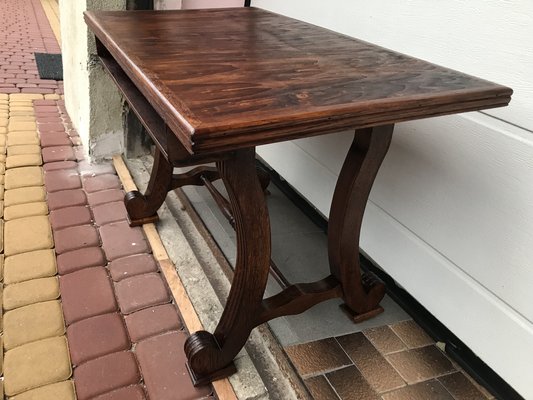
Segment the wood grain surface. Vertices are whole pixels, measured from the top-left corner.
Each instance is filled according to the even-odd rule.
[[[359,128],[439,115],[503,106],[510,101],[511,89],[364,42],[303,22],[255,8],[235,8],[231,9],[207,10],[116,12],[87,12],[84,17],[93,32],[180,140],[189,153],[215,152],[331,132],[345,128]]]

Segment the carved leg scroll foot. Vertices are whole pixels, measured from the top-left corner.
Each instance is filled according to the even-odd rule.
[[[229,296],[218,326],[213,334],[203,331],[197,332],[188,338],[185,344],[185,352],[187,356],[189,369],[195,385],[203,384],[229,375],[236,371],[232,361],[244,345],[254,327],[261,323],[262,300],[269,272],[271,245],[269,221],[265,198],[255,168],[255,148],[237,150],[231,158],[217,163],[217,167],[228,193],[237,236],[237,255],[235,271]]]
[[[224,378],[231,375],[236,372],[236,368],[233,362],[212,372],[212,364],[220,365],[222,361],[218,360],[221,350],[215,338],[211,333],[204,331],[198,331],[190,336],[187,340],[184,348],[186,356],[188,360],[187,367],[194,386],[198,386],[208,384],[212,381]]]
[[[169,190],[172,179],[173,167],[164,157],[158,149],[156,149],[151,175],[146,191],[144,195],[137,191],[131,191],[126,194],[124,200],[125,206],[128,213],[128,219],[130,226],[135,226],[158,221],[157,211],[161,206],[164,201]]]
[[[380,166],[388,150],[391,141],[394,125],[357,130],[354,139],[343,166],[341,170],[333,198],[329,220],[328,235],[328,244],[330,267],[332,274],[341,282],[345,304],[341,306],[355,322],[360,322],[373,317],[384,311],[379,304],[385,293],[385,285],[373,274],[361,274],[359,258],[359,243],[361,226],[364,212],[371,188]]]

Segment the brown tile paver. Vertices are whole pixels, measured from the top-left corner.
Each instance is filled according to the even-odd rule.
[[[131,346],[122,317],[117,313],[111,313],[97,316],[74,323],[67,328],[67,334],[71,357],[73,365],[79,365],[89,360],[119,351],[128,350]]]
[[[65,381],[48,385],[35,389],[25,392],[17,396],[11,398],[10,400],[76,400],[74,385],[71,380]]]
[[[61,170],[47,171],[44,177],[44,181],[48,192],[53,192],[65,190],[76,189],[81,188],[81,182],[80,177],[76,169],[62,169]]]
[[[3,306],[5,310],[12,310],[16,308],[23,307],[31,304],[53,300],[60,298],[58,277],[48,277],[44,278],[34,279],[23,282],[5,286],[3,296]]]
[[[451,393],[455,400],[486,400],[490,398],[486,396],[461,372],[458,372],[438,378],[438,379],[443,386]]]
[[[123,201],[120,201],[108,203],[93,207],[92,210],[94,217],[95,223],[100,226],[114,222],[122,221],[127,219],[127,211]]]
[[[378,395],[361,374],[355,366],[350,366],[340,370],[334,371],[326,375],[332,386],[342,400],[381,400]]]
[[[17,204],[19,205],[8,206],[4,208],[4,219],[7,221],[26,217],[44,215],[48,215],[48,207],[46,202],[34,202],[36,203]]]
[[[353,361],[355,365],[361,372],[371,386],[379,393],[381,393],[405,386],[405,382],[398,373],[377,350],[361,332],[348,335],[337,338],[339,343]]]
[[[164,304],[170,302],[170,297],[164,282],[160,274],[156,273],[149,273],[135,276],[121,281],[115,284],[115,292],[121,312],[126,315],[139,310],[152,306]]]
[[[118,189],[122,187],[121,183],[119,179],[116,175],[112,174],[101,174],[103,175],[91,176],[93,175],[83,176],[83,185],[85,189],[88,193],[111,189]]]
[[[72,190],[68,190],[49,193],[47,199],[50,210],[57,210],[63,208],[77,206],[82,206],[87,204],[87,199],[86,195],[84,191],[80,189],[76,189]]]
[[[383,326],[366,330],[363,333],[370,341],[379,352],[384,355],[395,352],[405,350],[408,348],[406,346],[402,341],[392,330],[388,325]]]
[[[173,304],[166,304],[145,309],[125,316],[125,322],[130,337],[133,342],[138,342],[149,337],[173,330],[181,330],[183,326],[179,317],[176,309]]]
[[[409,321],[404,321],[391,325],[391,328],[402,341],[410,348],[414,348],[423,347],[431,345],[435,343],[427,334],[416,322],[412,320],[407,320]]]
[[[118,201],[123,201],[125,193],[120,189],[112,189],[91,193],[87,195],[89,205],[92,207],[102,204]]]
[[[30,305],[6,312],[4,316],[4,344],[6,351],[25,344],[50,337],[63,335],[65,332],[65,328],[60,301],[54,300]]]
[[[285,349],[292,362],[301,376],[305,378],[312,375],[341,368],[353,364],[347,356],[336,340],[331,338],[318,341],[290,346]]]
[[[100,239],[97,231],[92,225],[86,225],[82,226],[79,226],[67,228],[54,232],[54,239],[56,244],[55,248],[57,254],[62,254],[66,252],[87,247],[94,247],[100,245]]]
[[[103,244],[102,246],[108,260],[112,261],[117,259],[135,254],[146,253],[150,251],[149,247],[140,227],[131,228],[125,220],[124,222],[120,222],[108,224],[99,229]]]
[[[86,225],[91,224],[92,220],[92,216],[90,211],[88,207],[84,206],[76,206],[72,207],[68,207],[50,211],[50,221],[53,229],[58,230],[74,226]]]
[[[74,379],[78,400],[86,400],[113,390],[132,385],[137,384],[141,379],[137,365],[132,352],[124,351],[104,356],[87,362],[77,367],[74,371]]]
[[[34,388],[62,381],[68,379],[71,374],[71,367],[67,344],[65,337],[61,336],[41,340],[20,346],[6,352],[4,359],[4,385],[5,393],[9,396],[13,396]]]
[[[108,267],[112,278],[116,282],[134,276],[151,272],[157,272],[158,268],[154,258],[151,254],[137,254],[135,255],[117,259],[109,263]]]
[[[186,358],[183,349],[184,343],[187,337],[183,332],[173,332],[150,338],[138,343],[136,349],[136,353],[147,390],[151,398],[161,400],[172,400],[176,398],[176,393],[180,393],[180,400],[198,399],[207,396],[211,393],[211,388],[206,386],[195,388],[192,384],[185,365]]]
[[[383,395],[382,400],[454,400],[453,398],[439,382],[432,380],[433,381],[422,382],[415,385],[406,386],[406,387]]]
[[[54,276],[57,272],[56,261],[54,250],[50,249],[23,253],[5,258],[4,275],[4,284],[11,284],[26,281],[32,279],[42,278]]]
[[[104,267],[93,267],[74,272],[60,277],[60,287],[63,304],[63,311],[67,325],[83,319],[116,311],[117,307],[111,282]]]
[[[320,375],[315,377],[307,379],[304,382],[312,396],[314,400],[339,400],[339,398],[327,380],[323,375]]]
[[[425,347],[392,354],[386,356],[388,360],[406,381],[411,384],[445,375],[455,371],[455,369],[452,364],[440,350],[434,346]]]
[[[90,267],[102,267],[106,265],[105,255],[100,247],[88,247],[60,254],[57,258],[57,265],[59,274],[62,275],[66,274]]]
[[[31,187],[25,187],[16,189],[12,189],[5,193],[4,198],[4,204],[6,207],[21,204],[45,201],[46,197],[46,193],[44,187],[40,186],[35,186]]]
[[[6,256],[37,250],[49,249],[53,247],[54,243],[52,236],[50,224],[47,216],[31,216],[33,217],[21,218],[5,222],[5,233],[4,252]]]
[[[140,385],[136,385],[123,388],[93,398],[92,400],[145,400],[146,398],[143,390]]]
[[[43,173],[42,168],[34,166],[30,167],[25,167],[10,169],[6,171],[5,176],[5,188],[6,190],[32,186],[43,186]]]

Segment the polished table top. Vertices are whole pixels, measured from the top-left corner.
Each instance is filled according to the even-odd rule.
[[[508,105],[512,89],[411,57],[313,25],[255,8],[161,11],[87,12],[86,18],[88,25],[137,87],[172,130],[190,154],[212,153],[243,147],[331,132],[345,128],[359,128],[394,123],[401,121]]]

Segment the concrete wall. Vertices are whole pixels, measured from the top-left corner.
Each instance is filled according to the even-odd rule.
[[[65,96],[66,107],[74,125],[83,141],[86,150],[92,159],[106,158],[123,151],[124,133],[122,114],[122,101],[118,91],[95,57],[96,50],[93,36],[88,30],[83,18],[83,12],[87,10],[123,10],[126,6],[126,0],[86,0],[80,1],[60,0],[61,27]]]
[[[361,248],[509,383],[527,399],[533,399],[532,369],[533,349],[533,158],[533,41],[525,38],[533,38],[533,2],[504,2],[496,0],[448,1],[401,0],[389,1],[337,0],[334,4],[318,0],[252,0],[252,6],[262,7],[417,57],[512,87],[515,91],[509,107],[398,124],[389,153],[385,159],[371,194],[364,219]],[[260,147],[258,153],[327,217],[336,179],[354,132],[343,133]]]

